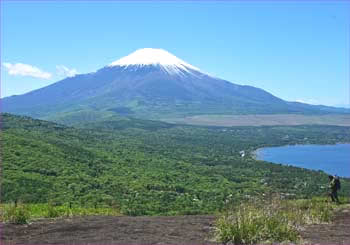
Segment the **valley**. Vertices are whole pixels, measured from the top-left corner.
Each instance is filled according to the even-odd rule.
[[[234,127],[204,127],[169,124],[162,122],[134,119],[96,123],[87,123],[79,128],[75,128],[27,117],[2,114],[2,157],[3,177],[1,193],[3,202],[21,201],[27,203],[53,203],[57,205],[68,203],[85,206],[102,206],[117,205],[122,213],[128,215],[157,215],[208,214],[225,209],[227,203],[239,203],[251,197],[262,197],[270,193],[283,193],[294,198],[325,195],[328,180],[327,174],[321,171],[314,171],[255,160],[249,153],[260,147],[294,144],[331,144],[350,141],[350,131],[349,127],[329,126],[292,126]],[[343,196],[350,188],[350,181],[345,178],[341,192]],[[240,151],[245,151],[248,155],[241,157]]]

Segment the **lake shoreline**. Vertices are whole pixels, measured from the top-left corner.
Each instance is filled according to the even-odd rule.
[[[350,178],[350,166],[349,162],[350,156],[347,155],[350,154],[350,143],[344,142],[340,142],[333,144],[299,144],[275,146],[269,146],[258,148],[251,152],[250,155],[254,160],[269,162],[275,164],[280,164],[288,166],[292,166],[316,171],[320,170],[328,174],[337,175],[346,178]]]
[[[338,142],[333,144],[329,143],[323,144],[322,143],[312,144],[289,144],[281,145],[271,146],[267,146],[256,148],[256,149],[249,152],[249,156],[253,158],[255,160],[260,161],[264,161],[262,160],[257,158],[260,151],[266,148],[272,148],[292,146],[317,146],[315,145],[325,146],[329,145],[330,146],[344,144],[350,144],[350,142]]]

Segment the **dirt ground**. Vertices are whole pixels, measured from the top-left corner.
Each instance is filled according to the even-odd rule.
[[[305,243],[310,244],[343,244],[350,245],[350,205],[348,207],[336,213],[332,224],[327,224],[311,225],[304,228],[306,229],[302,231],[301,234]]]
[[[216,244],[213,240],[213,227],[215,220],[215,216],[197,216],[153,217],[133,217],[121,216],[117,217],[107,216],[91,216],[89,217],[80,217],[69,219],[56,219],[58,220],[47,219],[39,220],[27,225],[2,224],[0,244],[106,244],[194,244]],[[332,224],[326,224],[312,225],[305,227],[301,233],[303,244],[350,244],[350,205],[349,207],[336,213]]]
[[[214,216],[198,216],[154,217],[133,217],[121,216],[117,217],[109,216],[90,216],[70,219],[46,220],[37,221],[27,225],[19,225],[7,224],[2,227],[1,232],[1,244],[216,244],[209,240],[212,236],[213,225],[215,218]]]

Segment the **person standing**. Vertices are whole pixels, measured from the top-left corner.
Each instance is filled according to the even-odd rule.
[[[338,197],[337,192],[340,188],[340,182],[339,178],[335,176],[329,175],[329,182],[330,180],[329,186],[331,193],[330,191],[330,196],[332,200],[332,202],[336,202],[338,204],[340,203]]]

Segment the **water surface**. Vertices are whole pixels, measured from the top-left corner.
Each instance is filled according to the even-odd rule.
[[[315,170],[322,170],[327,173],[344,177],[350,177],[350,144],[337,144],[335,145],[291,145],[279,147],[270,147],[258,149],[256,153],[257,159],[275,163],[280,163],[286,165],[290,165]]]

